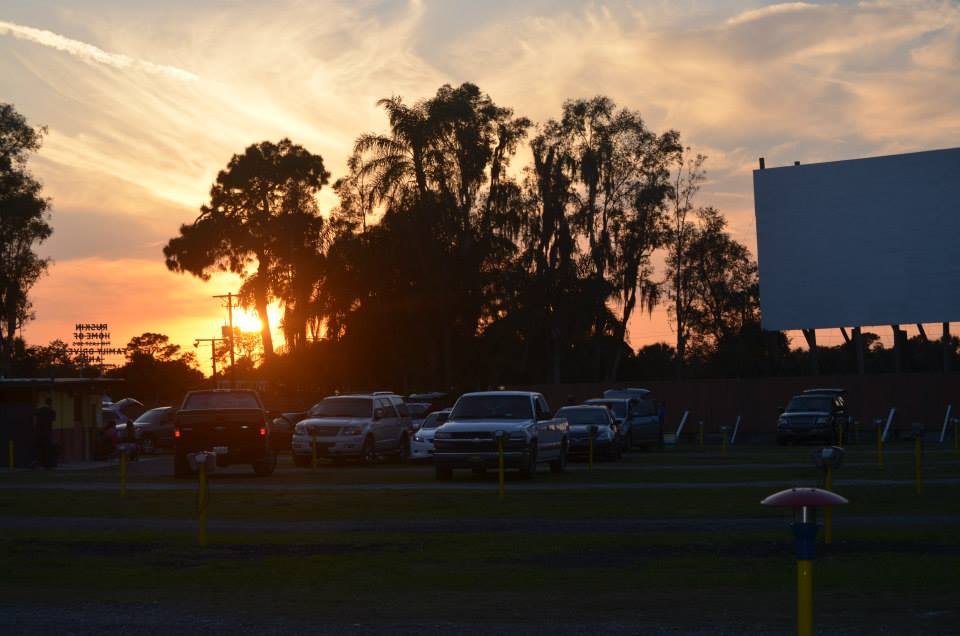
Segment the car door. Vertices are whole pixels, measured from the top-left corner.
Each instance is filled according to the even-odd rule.
[[[552,425],[552,415],[546,402],[542,395],[535,395],[534,400],[535,413],[537,420],[538,435],[540,442],[540,451],[544,451],[551,456],[557,453],[560,445],[562,432],[558,430],[558,427]]]
[[[374,422],[375,436],[376,445],[379,450],[392,450],[397,446],[399,438],[399,417],[394,406],[390,400],[385,398],[378,398],[377,403],[384,416]]]

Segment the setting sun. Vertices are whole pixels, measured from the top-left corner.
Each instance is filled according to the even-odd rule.
[[[243,310],[237,311],[235,310],[233,317],[234,326],[243,332],[259,332],[261,329],[261,321],[253,311],[247,311]]]

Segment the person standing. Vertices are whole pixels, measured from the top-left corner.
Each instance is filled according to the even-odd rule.
[[[56,419],[56,412],[52,407],[52,399],[48,397],[41,406],[36,409],[34,416],[34,446],[36,461],[45,468],[50,469],[55,465],[55,461],[52,438],[53,424]]]

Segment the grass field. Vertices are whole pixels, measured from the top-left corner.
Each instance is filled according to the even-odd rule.
[[[309,628],[327,632],[488,633],[789,633],[793,627],[794,569],[788,512],[761,508],[760,499],[786,484],[811,485],[818,481],[806,448],[741,447],[723,455],[711,447],[633,454],[618,464],[574,465],[564,476],[541,472],[533,483],[509,478],[505,500],[497,498],[495,476],[462,475],[438,488],[429,466],[335,467],[299,471],[285,463],[274,477],[264,480],[234,469],[211,478],[210,546],[196,544],[194,484],[168,478],[169,457],[132,464],[126,498],[118,496],[116,467],[70,472],[12,472],[0,478],[0,572],[0,611],[26,632],[102,633],[123,617],[133,634],[180,631],[291,633]],[[852,503],[834,513],[834,544],[821,546],[815,568],[816,621],[819,633],[957,633],[960,628],[960,458],[948,449],[929,448],[925,454],[923,495],[914,493],[912,454],[907,445],[890,447],[883,470],[875,465],[872,448],[850,448],[834,487]]]

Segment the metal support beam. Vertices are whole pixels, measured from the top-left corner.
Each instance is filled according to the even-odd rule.
[[[916,326],[919,332],[920,336],[924,342],[929,342],[927,335],[923,326],[924,325],[920,323],[916,323]]]
[[[943,359],[943,369],[945,373],[950,373],[952,370],[952,339],[950,333],[950,323],[945,321],[942,325],[943,331],[941,340]]]
[[[802,331],[808,344],[811,364],[811,372],[814,376],[819,374],[819,370],[817,350],[816,333],[816,329],[803,329]]]
[[[893,342],[894,348],[895,370],[896,373],[901,373],[903,365],[902,363],[904,332],[900,329],[899,325],[893,324],[891,327],[893,331]]]
[[[865,372],[865,350],[861,327],[853,327],[853,337],[855,350],[857,369],[858,374],[863,375]]]
[[[845,344],[850,344],[851,340],[851,339],[845,328],[841,327],[840,330],[841,334],[844,338]]]

